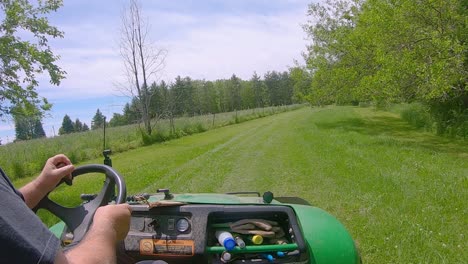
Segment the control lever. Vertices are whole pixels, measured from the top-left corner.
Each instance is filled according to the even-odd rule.
[[[173,198],[173,196],[174,195],[170,194],[170,190],[168,189],[159,189],[158,188],[157,193],[164,193],[165,197],[164,195],[164,200],[169,200]]]
[[[89,202],[96,198],[97,196],[97,194],[81,194],[80,197],[83,201],[88,202]]]

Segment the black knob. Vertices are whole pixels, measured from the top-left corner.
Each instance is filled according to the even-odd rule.
[[[158,188],[157,193],[164,193],[165,196],[164,197],[165,200],[169,200],[173,198],[173,196],[174,195],[170,194],[170,190],[168,189],[159,189]]]

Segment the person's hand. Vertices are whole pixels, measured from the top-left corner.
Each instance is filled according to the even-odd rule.
[[[116,205],[109,205],[101,207],[97,209],[93,219],[93,228],[107,232],[112,232],[112,235],[115,235],[116,242],[123,240],[126,236],[129,230],[130,221],[131,213],[131,207],[127,204],[120,204]]]
[[[60,249],[56,256],[55,263],[118,263],[116,255],[118,243],[121,240],[125,238],[129,230],[131,211],[131,207],[127,204],[119,204],[117,205],[108,205],[100,207],[96,210],[93,220],[93,224],[82,241],[81,241],[74,247],[63,254]]]
[[[71,180],[72,176],[71,175],[74,169],[74,167],[71,162],[64,154],[59,154],[55,156],[48,159],[41,173],[37,178],[40,188],[42,188],[48,192],[52,191],[55,187],[60,181],[61,179],[65,177]]]

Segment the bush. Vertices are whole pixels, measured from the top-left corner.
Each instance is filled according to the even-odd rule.
[[[442,135],[447,135],[453,137],[468,138],[468,93],[455,98],[450,98],[450,100],[442,101],[444,102],[435,101],[430,104],[431,113],[436,123],[435,127],[437,134]]]
[[[429,108],[428,107],[418,103],[412,103],[414,104],[409,104],[407,107],[402,110],[400,114],[403,120],[407,121],[408,123],[417,128],[425,128],[429,130],[432,126],[433,121],[429,112]]]
[[[398,111],[403,119],[416,128],[423,128],[427,131],[435,133],[439,135],[459,138],[468,139],[468,106],[466,106],[464,101],[459,98],[441,102],[435,101],[427,104],[417,103],[399,105],[395,107]]]

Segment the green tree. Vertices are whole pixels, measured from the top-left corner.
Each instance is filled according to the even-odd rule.
[[[62,122],[62,126],[59,129],[59,135],[69,134],[75,132],[73,120],[72,122],[71,118],[67,115],[65,115]]]
[[[38,117],[22,116],[24,117],[15,116],[15,124],[16,140],[27,140],[44,137],[46,136],[41,122],[39,118]]]
[[[340,0],[334,1],[328,0],[323,3],[318,3],[309,5],[308,14],[314,21],[307,24],[303,27],[311,40],[311,44],[307,46],[306,60],[308,69],[313,75],[309,92],[304,96],[313,104],[321,105],[339,101],[349,101],[348,98],[352,93],[351,89],[355,88],[358,81],[358,75],[362,73],[352,63],[361,66],[361,64],[352,60],[355,59],[363,61],[370,57],[362,54],[352,58],[343,58],[349,55],[349,49],[360,51],[370,51],[373,49],[365,49],[359,41],[363,42],[367,41],[359,38],[355,39],[356,43],[353,43],[350,34],[355,28],[357,18],[360,13],[362,1],[358,0]],[[374,69],[370,64],[367,69],[363,68],[364,71]]]
[[[175,82],[171,85],[171,90],[174,102],[174,114],[177,115],[189,114],[189,115],[193,114],[194,98],[193,99],[194,91],[194,87],[192,81],[190,77],[181,78],[180,76],[177,76]]]
[[[23,104],[19,103],[11,108],[10,112],[14,119],[15,124],[16,140],[28,140],[43,137],[46,135],[43,129],[41,120],[42,116],[39,110],[33,105],[27,103]]]
[[[109,126],[113,127],[127,125],[128,123],[124,115],[118,113],[114,113],[113,116],[109,122]]]
[[[34,128],[34,136],[35,138],[39,138],[46,137],[45,131],[44,131],[42,123],[40,119],[36,119],[35,121]]]
[[[265,84],[257,74],[255,71],[250,81],[254,95],[255,106],[258,108],[267,106],[269,102],[267,88]]]
[[[214,83],[214,89],[218,92],[219,98],[219,111],[222,112],[233,111],[230,107],[230,99],[228,91],[227,86],[226,80],[216,80]]]
[[[219,93],[215,88],[214,83],[210,81],[206,81],[203,85],[203,89],[204,107],[204,112],[207,113],[219,113],[220,111]]]
[[[252,84],[250,82],[246,81],[242,81],[241,84],[241,90],[240,92],[242,105],[242,109],[248,109],[253,108],[255,107],[255,103],[254,92],[252,88]]]
[[[283,100],[281,92],[281,74],[275,71],[270,71],[272,72],[267,72],[264,77],[264,82],[267,88],[269,96],[269,100],[272,106],[274,106],[281,105]]]
[[[41,114],[44,111],[49,110],[51,106],[45,98],[40,98],[35,89],[38,85],[37,75],[47,71],[50,78],[50,82],[57,86],[64,77],[65,72],[55,64],[59,57],[52,53],[48,43],[48,38],[63,37],[63,33],[55,27],[50,25],[46,16],[50,11],[55,11],[62,5],[62,1],[40,1],[34,5],[25,0],[19,1],[0,1],[0,8],[3,14],[0,26],[0,98],[0,115],[5,114],[9,114],[13,107],[19,105],[33,107],[37,109]],[[25,34],[29,40],[24,40],[19,36]]]
[[[346,102],[357,100],[373,101],[380,105],[395,102],[403,102],[422,101],[428,103],[432,101],[444,101],[454,96],[458,97],[467,93],[466,78],[467,74],[466,59],[467,46],[466,39],[466,21],[466,10],[460,0],[438,1],[431,0],[413,1],[409,0],[397,1],[370,0],[365,1],[328,1],[324,4],[314,4],[309,6],[309,15],[318,21],[303,27],[313,41],[308,47],[307,59],[308,67],[313,74],[310,96],[311,100]]]
[[[75,121],[75,124],[74,122],[73,127],[75,132],[79,132],[83,131],[83,125],[81,121],[77,118]]]
[[[138,109],[136,105],[137,104],[136,99],[133,99],[131,103],[126,103],[123,110],[123,114],[128,124],[133,124],[139,122],[141,116],[138,111]]]
[[[290,71],[290,77],[292,81],[293,89],[293,98],[295,102],[301,102],[306,100],[306,95],[308,94],[309,88],[311,84],[312,75],[309,73],[305,67],[301,67],[297,66],[289,69]]]
[[[105,119],[106,118],[101,112],[98,108],[96,112],[96,113],[92,119],[91,128],[91,129],[96,130],[94,129],[102,128],[104,127]]]
[[[227,84],[227,86],[229,97],[229,108],[231,111],[236,110],[241,110],[242,103],[241,92],[241,80],[234,73]]]
[[[87,124],[85,123],[83,123],[82,131],[89,131],[89,128]]]

